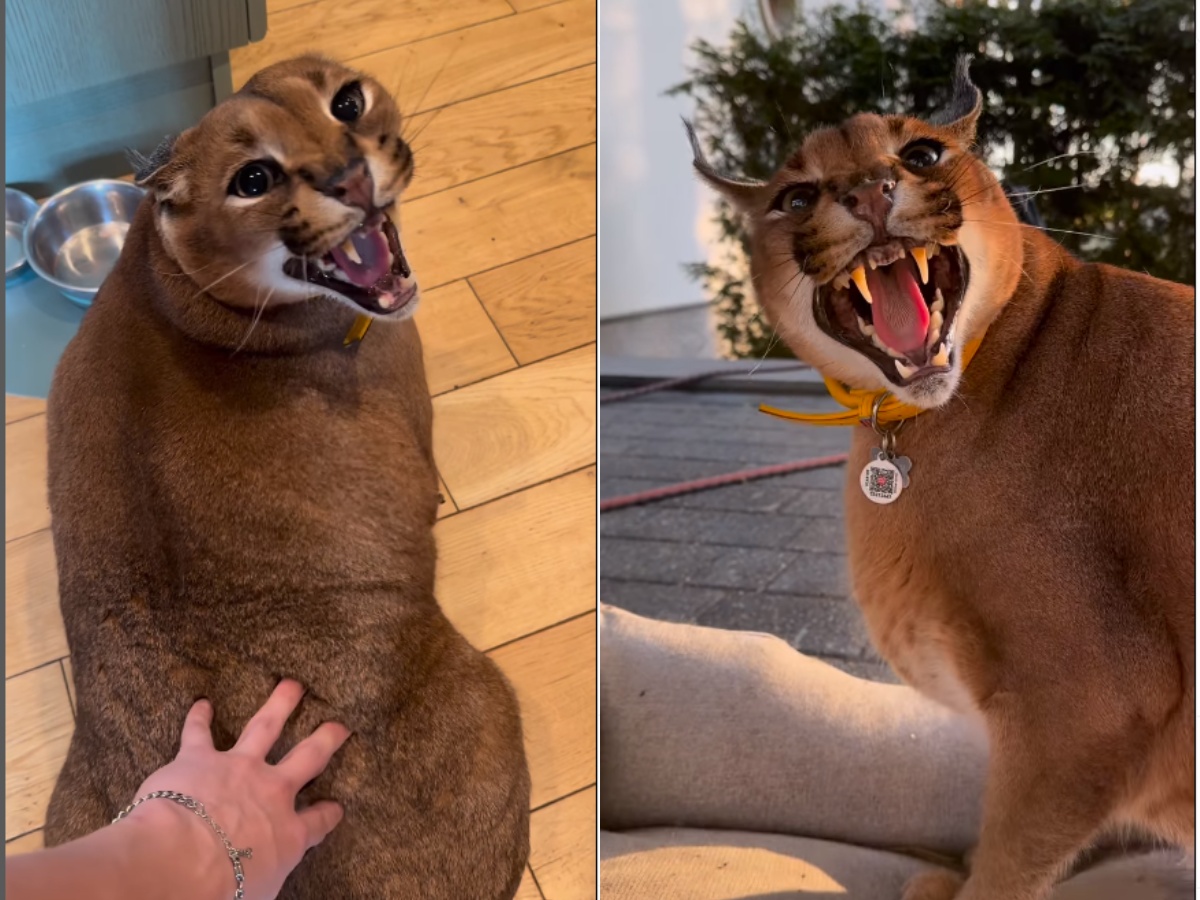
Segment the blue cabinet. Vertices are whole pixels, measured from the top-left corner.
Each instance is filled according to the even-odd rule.
[[[89,178],[118,176],[128,171],[122,153],[126,145],[151,150],[165,134],[178,132],[192,124],[230,90],[228,51],[264,37],[266,29],[266,0],[7,0],[5,5],[6,37],[6,183],[43,197],[66,185]]]

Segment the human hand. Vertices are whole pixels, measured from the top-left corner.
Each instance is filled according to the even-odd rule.
[[[137,798],[163,789],[188,795],[203,804],[209,817],[223,829],[235,848],[253,850],[252,858],[243,860],[245,900],[273,900],[306,851],[321,842],[342,819],[342,808],[333,801],[322,801],[297,812],[296,801],[299,790],[323,770],[351,733],[338,723],[324,723],[296,746],[275,766],[265,760],[305,692],[296,681],[284,680],[247,724],[234,747],[223,753],[214,748],[210,729],[214,710],[206,699],[195,703],[184,722],[180,750],[175,760],[152,774],[139,788]],[[160,799],[140,804],[125,819],[165,827],[190,828],[188,846],[198,852],[194,871],[222,897],[233,895],[234,870],[217,835],[198,815],[175,803]]]

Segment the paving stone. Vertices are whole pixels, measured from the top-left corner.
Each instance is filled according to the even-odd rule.
[[[602,452],[608,456],[610,460],[619,459],[627,454],[638,453],[640,449],[647,442],[644,438],[620,436],[611,434],[602,435],[600,443]]]
[[[661,486],[670,485],[685,481],[721,475],[733,471],[728,464],[714,460],[669,459],[646,457],[633,457],[627,456],[614,458],[605,454],[602,449],[599,466],[620,477],[653,481]]]
[[[805,489],[797,492],[797,496],[782,507],[780,512],[786,515],[825,516],[842,519],[844,515],[844,496],[840,490],[820,489]]]
[[[602,439],[601,448],[602,455],[620,459],[625,457],[719,461],[725,463],[730,471],[784,463],[845,452],[842,446],[797,445],[794,441],[764,441],[757,439],[724,440],[684,439],[673,435],[667,440],[631,437],[616,438],[611,441]]]
[[[801,552],[794,555],[787,569],[766,585],[766,591],[797,595],[845,598],[849,596],[845,557],[841,555]]]
[[[794,553],[758,548],[730,547],[713,547],[705,545],[692,545],[717,552],[716,558],[693,578],[693,582],[708,586],[738,588],[753,592],[759,591],[772,582],[794,558]]]
[[[658,481],[621,477],[609,473],[602,468],[598,491],[600,499],[607,499],[641,492],[663,486]]]
[[[608,440],[636,441],[651,445],[679,443],[684,444],[732,443],[748,446],[785,446],[802,450],[806,447],[827,448],[832,452],[845,449],[848,444],[843,436],[827,434],[828,430],[812,429],[797,433],[768,424],[765,428],[755,420],[720,417],[709,423],[681,422],[667,422],[653,414],[637,419],[606,417],[602,414],[600,422],[602,446]]]
[[[624,465],[637,465],[632,459],[694,460],[719,462],[724,464],[725,471],[731,472],[790,461],[797,457],[794,451],[786,447],[772,447],[759,444],[749,445],[725,441],[653,441],[645,439],[627,439],[621,442],[626,448],[618,453]],[[601,447],[602,454],[611,455],[615,453],[605,442]]]
[[[844,490],[846,479],[845,465],[838,465],[829,467],[798,472],[787,476],[790,486],[810,489],[815,488],[837,490]]]
[[[646,505],[631,506],[603,513],[599,517],[601,542],[614,537],[637,538],[643,537],[653,539],[661,536],[659,531],[653,526],[653,521],[665,511],[657,504],[651,503]]]
[[[698,573],[707,572],[729,551],[725,548],[641,539],[611,538],[600,542],[600,577],[668,584],[712,584],[697,577]]]
[[[809,655],[833,655],[862,659],[872,652],[860,611],[848,601],[827,598],[772,594],[743,594],[722,599],[701,614],[697,620],[698,624],[731,629],[765,632],[781,636],[794,648]]]
[[[700,614],[718,602],[732,596],[737,592],[689,585],[667,585],[636,581],[624,581],[602,578],[600,584],[600,602],[612,605],[640,615],[664,621],[695,624]]]
[[[844,526],[842,518],[826,517],[801,517],[793,520],[800,526],[795,531],[791,532],[786,545],[788,549],[839,554],[846,553]],[[786,518],[780,515],[776,518]]]
[[[662,501],[664,507],[688,509],[700,509],[771,513],[778,511],[794,501],[796,495],[784,485],[785,478],[769,478],[760,480],[725,486],[672,498]]]
[[[847,475],[843,465],[690,493],[601,515],[601,588],[604,601],[650,617],[775,633],[806,652],[865,662],[854,673],[883,680],[889,670],[872,657],[857,608],[847,600],[842,499]],[[600,496],[607,498],[766,464],[845,452],[850,440],[849,430],[807,427],[774,419],[757,411],[757,403],[816,411],[838,408],[829,398],[729,393],[668,391],[600,407]]]
[[[792,549],[794,535],[804,523],[796,518],[760,513],[669,508],[660,511],[652,525],[661,536],[680,541],[729,546]]]

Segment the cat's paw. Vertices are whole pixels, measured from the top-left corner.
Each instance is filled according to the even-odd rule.
[[[906,885],[902,900],[954,900],[965,881],[962,876],[945,870],[929,870],[914,876]]]

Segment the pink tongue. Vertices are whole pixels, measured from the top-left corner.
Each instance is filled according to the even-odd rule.
[[[930,313],[907,260],[903,260],[884,269],[867,270],[867,279],[873,302],[873,325],[880,340],[895,351],[906,354],[923,349],[930,319]]]
[[[360,287],[372,287],[389,271],[389,251],[387,241],[381,231],[374,229],[358,229],[349,237],[362,263],[353,262],[340,245],[331,251],[331,255],[350,281]]]

